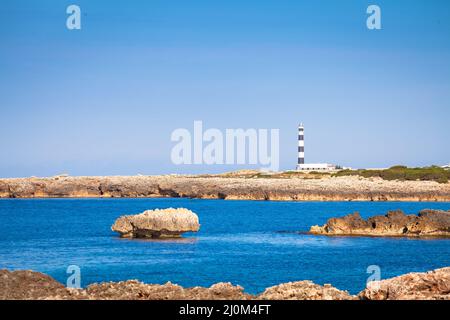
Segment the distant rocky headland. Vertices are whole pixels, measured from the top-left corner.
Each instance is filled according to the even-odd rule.
[[[309,281],[301,281],[285,283],[265,289],[261,294],[253,295],[244,292],[243,287],[226,283],[217,283],[208,288],[202,287],[185,288],[169,282],[163,285],[153,284],[145,284],[136,280],[116,282],[94,283],[83,289],[67,288],[49,276],[38,272],[28,271],[16,271],[0,270],[0,300],[103,300],[244,300],[382,300],[450,300],[450,266],[425,273],[411,273],[393,278],[369,283],[366,288],[357,295],[351,295],[328,284],[322,286]]]
[[[373,236],[394,237],[398,236],[413,237],[450,237],[450,211],[432,210],[421,210],[418,215],[405,215],[403,211],[399,210],[395,211],[390,211],[385,215],[380,215],[371,217],[366,220],[362,219],[358,212],[339,218],[330,218],[324,226],[312,226],[310,230],[310,234],[327,235],[358,236]]]
[[[318,201],[450,201],[450,183],[440,183],[433,181],[408,181],[384,180],[378,177],[342,176],[338,177],[326,175],[311,174],[281,175],[266,175],[242,172],[234,174],[206,175],[129,176],[87,177],[72,177],[64,175],[46,178],[20,178],[0,179],[0,198],[83,198],[102,197],[106,198],[115,197],[182,197],[208,199],[253,200]]]

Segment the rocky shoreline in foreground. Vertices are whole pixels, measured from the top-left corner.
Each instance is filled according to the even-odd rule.
[[[261,294],[255,295],[247,294],[241,286],[224,283],[217,283],[208,288],[201,287],[185,288],[169,282],[163,285],[147,284],[134,280],[91,284],[86,289],[69,289],[49,276],[38,272],[28,271],[16,271],[0,270],[0,300],[157,300],[312,300],[450,300],[450,266],[423,273],[410,273],[389,279],[369,283],[367,287],[357,295],[351,295],[328,284],[322,286],[309,281],[288,282],[265,289]]]
[[[306,175],[302,177],[283,178],[257,177],[251,177],[244,175],[189,176],[168,175],[170,176],[131,176],[85,177],[58,176],[47,178],[22,178],[0,179],[0,198],[97,198],[180,197],[206,199],[248,200],[315,201],[450,201],[450,183],[439,183],[432,181],[389,181],[378,178],[366,178],[351,176],[337,177]]]

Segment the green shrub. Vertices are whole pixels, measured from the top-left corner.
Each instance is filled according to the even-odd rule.
[[[420,168],[409,168],[405,166],[397,165],[388,169],[380,170],[341,170],[332,176],[361,176],[366,178],[375,177],[379,177],[385,180],[416,181],[418,180],[423,181],[435,181],[441,183],[447,183],[450,178],[450,171],[443,168],[437,166],[433,166]]]
[[[449,179],[448,177],[441,177],[436,180],[438,183],[448,183]]]

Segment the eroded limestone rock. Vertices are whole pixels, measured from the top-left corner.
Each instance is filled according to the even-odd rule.
[[[112,231],[118,232],[121,237],[130,238],[175,238],[180,237],[182,233],[189,232],[197,232],[200,226],[198,216],[190,210],[183,208],[173,209],[175,208],[164,209],[148,210],[140,214],[134,215],[127,215],[119,217],[111,227]]]
[[[405,215],[401,210],[391,211],[383,216],[375,216],[365,220],[357,212],[340,218],[330,218],[324,226],[313,226],[309,229],[311,234],[330,235],[356,235],[379,236],[399,236],[422,237],[450,237],[450,211],[432,210],[421,210],[418,215]]]
[[[268,288],[264,292],[258,296],[258,299],[269,300],[350,300],[356,298],[348,293],[348,292],[337,289],[328,284],[322,286],[309,281],[299,281],[297,282],[293,282],[285,283]]]
[[[58,300],[88,299],[93,300],[210,300],[222,299],[235,300],[260,299],[285,300],[348,300],[352,299],[375,300],[410,300],[443,299],[450,300],[450,266],[425,273],[412,273],[376,282],[370,282],[367,288],[355,296],[350,295],[329,285],[320,286],[310,281],[302,281],[286,283],[268,288],[259,295],[251,295],[244,292],[242,287],[228,283],[217,283],[208,288],[202,287],[185,288],[169,282],[163,285],[155,284],[146,284],[136,280],[132,280],[117,282],[95,283],[84,289],[69,289],[49,276],[38,272],[28,271],[16,271],[0,270],[0,300],[28,299],[35,300],[47,299]]]
[[[239,286],[235,286],[230,283],[217,283],[208,288],[201,287],[185,288],[169,282],[163,285],[153,284],[145,284],[136,280],[131,280],[127,281],[102,283],[88,286],[86,290],[86,294],[90,299],[103,300],[193,300],[222,300],[226,299],[237,300],[245,300],[250,298],[250,295],[243,293],[243,288]]]
[[[445,267],[447,268],[438,269],[424,273],[410,273],[389,279],[373,282],[369,282],[368,288],[359,293],[358,298],[368,300],[450,300],[450,267]]]

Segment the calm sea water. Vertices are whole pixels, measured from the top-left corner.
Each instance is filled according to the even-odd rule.
[[[402,209],[408,213],[416,213],[422,209],[429,208],[450,210],[450,203],[306,202],[276,202],[170,199],[71,199],[27,200],[5,199],[0,201],[0,268],[15,269],[30,269],[46,273],[65,284],[67,277],[66,270],[69,265],[78,265],[81,269],[82,287],[94,282],[136,279],[149,283],[164,283],[168,281],[185,286],[209,286],[214,283],[223,281],[241,285],[250,293],[258,293],[266,287],[284,282],[308,279],[320,284],[328,283],[355,294],[364,288],[368,276],[366,272],[368,265],[379,265],[382,279],[414,271],[425,271],[450,265],[450,239],[423,240],[398,238],[338,237],[309,236],[296,231],[307,231],[311,225],[325,223],[328,218],[358,211],[365,217],[377,214],[382,214],[391,209]],[[185,207],[198,213],[202,229],[196,234],[186,234],[185,239],[176,241],[132,240],[121,239],[109,229],[119,215],[140,213],[148,208]]]

